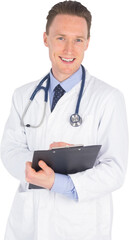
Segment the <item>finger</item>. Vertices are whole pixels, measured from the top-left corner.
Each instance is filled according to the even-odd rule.
[[[33,177],[35,173],[35,171],[32,167],[32,163],[30,162],[26,162],[26,167],[25,171],[26,181],[30,182]]]
[[[51,149],[52,148],[60,147],[73,146],[73,144],[71,144],[64,142],[52,142],[54,143],[50,144],[49,148]]]
[[[43,171],[47,174],[51,174],[53,170],[42,160],[40,160],[38,164]]]
[[[32,167],[32,162],[26,162],[26,169],[28,169]]]
[[[44,172],[46,170],[44,169],[48,167],[46,163],[42,160],[41,159],[38,163],[38,164],[42,170],[43,168]]]
[[[51,149],[55,147],[56,147],[57,143],[55,142],[54,142],[50,144],[49,149]]]

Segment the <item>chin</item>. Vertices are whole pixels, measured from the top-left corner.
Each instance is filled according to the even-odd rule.
[[[67,74],[72,75],[76,70],[73,69],[75,68],[70,69],[66,68],[68,69],[65,69],[61,71],[63,75],[64,74]]]
[[[80,66],[81,65],[75,66],[71,66],[73,65],[69,66],[68,66],[63,69],[62,69],[64,73],[71,74],[72,74],[78,70]]]

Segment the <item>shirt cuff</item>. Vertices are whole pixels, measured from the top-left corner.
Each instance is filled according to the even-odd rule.
[[[78,200],[78,196],[74,185],[72,180],[71,177],[66,175],[55,173],[55,180],[53,185],[51,189],[52,192],[61,193],[59,194],[64,194],[64,195],[73,199]]]

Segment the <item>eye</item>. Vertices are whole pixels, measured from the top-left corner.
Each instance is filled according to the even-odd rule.
[[[58,40],[64,40],[64,38],[63,37],[59,37]]]
[[[76,42],[82,42],[82,39],[76,39]]]

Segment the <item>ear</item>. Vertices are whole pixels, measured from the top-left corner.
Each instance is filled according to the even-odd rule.
[[[44,44],[47,48],[48,46],[48,34],[47,36],[46,32],[44,32],[43,37]]]
[[[85,48],[85,52],[87,50],[89,45],[90,40],[90,36],[87,40]]]

